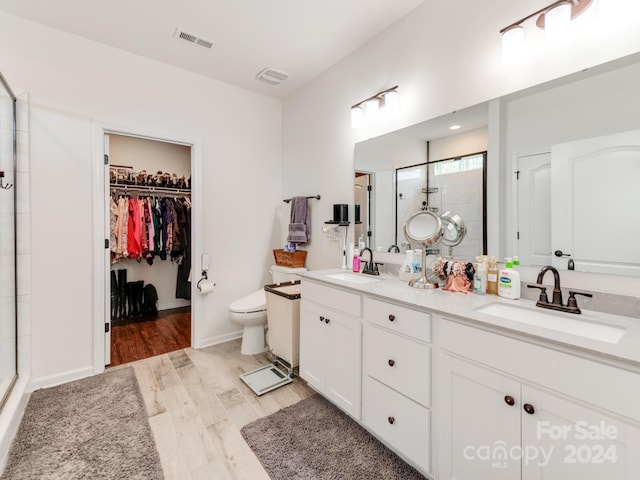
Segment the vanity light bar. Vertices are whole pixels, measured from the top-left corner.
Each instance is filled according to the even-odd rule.
[[[397,108],[399,95],[398,90],[398,84],[392,87],[377,93],[351,106],[351,121],[353,129],[364,125],[365,121],[370,121],[377,118],[380,110],[384,109],[388,111]]]

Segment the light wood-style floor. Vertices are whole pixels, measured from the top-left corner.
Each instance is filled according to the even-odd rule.
[[[240,339],[203,349],[188,348],[130,363],[134,369],[142,391],[166,480],[202,480],[209,479],[260,480],[269,478],[259,462],[240,434],[240,430],[244,425],[314,394],[304,381],[296,377],[293,383],[258,397],[239,379],[239,375],[270,362],[266,354],[247,356],[240,354]]]

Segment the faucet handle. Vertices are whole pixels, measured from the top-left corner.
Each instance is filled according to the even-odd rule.
[[[538,301],[540,303],[549,303],[548,301],[548,297],[546,291],[546,286],[541,284],[528,284],[527,287],[530,288],[536,288],[541,290],[540,295]]]
[[[593,295],[589,293],[573,291],[569,291],[569,296],[567,306],[573,313],[581,313],[581,311],[577,304],[576,300],[575,295],[581,295],[587,297],[593,297]]]
[[[373,266],[372,270],[374,274],[379,275],[380,273],[378,267],[378,266],[383,265],[385,264],[381,262],[374,262],[374,266]]]

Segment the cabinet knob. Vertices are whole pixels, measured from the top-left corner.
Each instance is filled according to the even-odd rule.
[[[393,359],[389,359],[388,362],[389,366],[392,367],[395,365],[395,361]]]
[[[320,322],[324,322],[325,318],[324,316],[320,316],[320,318],[319,316]]]
[[[530,404],[529,405],[528,403],[523,405],[523,409],[524,409],[526,413],[530,414],[530,415],[535,413],[535,411],[534,407]]]
[[[389,416],[388,419],[389,424],[394,424],[395,420],[396,419],[392,416]]]
[[[388,317],[389,321],[393,322],[395,319],[396,318],[395,315],[391,314]]]
[[[515,404],[515,401],[513,397],[509,395],[508,395],[504,397],[504,400],[507,405],[512,406]]]
[[[329,324],[330,323],[330,319],[329,318],[325,318],[324,320],[326,324]]]

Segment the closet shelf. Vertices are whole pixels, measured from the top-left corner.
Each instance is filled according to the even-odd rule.
[[[129,185],[123,184],[111,183],[110,186],[111,189],[120,190],[128,192],[135,191],[135,192],[156,193],[165,193],[187,195],[191,195],[191,189],[178,188],[174,187],[145,186],[141,185]]]

